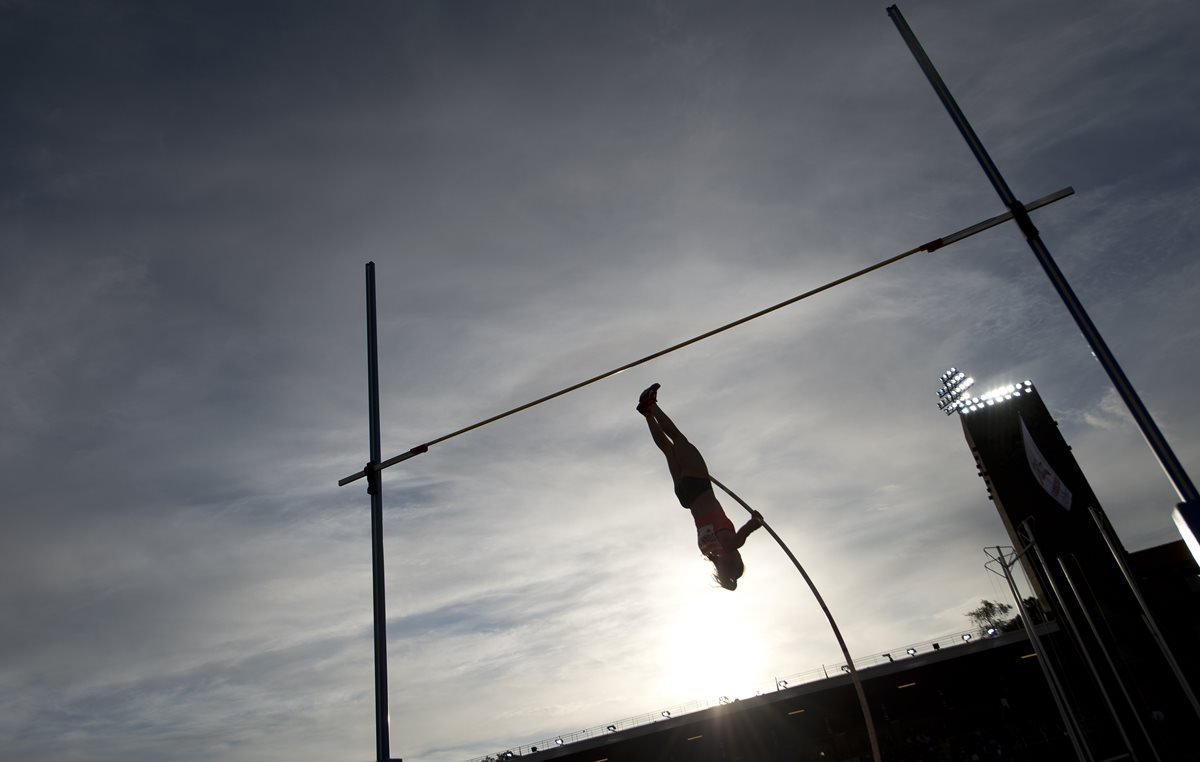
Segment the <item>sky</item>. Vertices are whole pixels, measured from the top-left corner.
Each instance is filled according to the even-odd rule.
[[[375,755],[369,501],[362,482],[336,487],[368,459],[363,263],[377,263],[383,446],[386,457],[655,351],[1004,210],[885,13],[885,4],[860,2],[37,2],[0,1],[0,709],[0,740],[8,760],[369,760]],[[414,762],[453,762],[672,705],[773,689],[774,678],[841,662],[835,640],[803,581],[764,532],[750,538],[738,591],[717,589],[634,403],[643,387],[660,381],[662,406],[704,453],[714,474],[762,512],[815,579],[857,657],[967,628],[966,610],[1006,596],[982,549],[1008,542],[956,422],[935,410],[939,374],[957,365],[987,386],[1033,378],[1128,548],[1172,542],[1174,492],[1014,225],[934,253],[920,255],[663,358],[444,443],[385,472],[384,499],[392,755]],[[1187,469],[1200,472],[1200,418],[1193,379],[1200,373],[1200,171],[1200,6],[1180,0],[967,3],[909,0],[901,8],[1018,197],[1026,202],[1069,185],[1077,194],[1033,214],[1043,238]]]

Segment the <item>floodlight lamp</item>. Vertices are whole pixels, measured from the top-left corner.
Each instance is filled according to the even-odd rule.
[[[943,386],[949,388],[963,379],[966,378],[966,373],[959,372],[958,368],[953,368],[941,374],[941,377],[937,379],[941,381]]]
[[[911,647],[907,649],[906,653],[911,656],[915,656],[917,652],[918,651],[914,648]]]
[[[997,629],[994,627],[990,627],[986,629],[986,634],[990,637],[994,637],[997,633]]]
[[[606,729],[611,732],[615,732],[616,730],[616,726],[611,724],[607,726],[606,725]]]
[[[980,399],[985,400],[989,405],[998,404],[1011,399],[1022,396],[1022,394],[1031,394],[1033,390],[1031,381],[1026,380],[1022,383],[1010,384],[994,388],[982,395],[980,395]]]
[[[665,710],[661,712],[661,716],[665,718],[669,718],[671,717],[671,713],[669,710]]]
[[[941,380],[943,385],[936,391],[939,399],[938,409],[948,415],[970,403],[965,400],[971,399],[965,395],[967,390],[975,384],[975,378],[967,376],[965,372],[959,371],[954,367],[942,374]]]
[[[509,759],[514,758],[515,755],[514,755],[512,751],[506,751],[503,756],[505,759]]]
[[[555,739],[555,744],[560,746],[564,744],[563,738],[559,737]]]
[[[969,633],[962,635],[962,639],[964,642],[968,642],[972,639],[972,635]]]

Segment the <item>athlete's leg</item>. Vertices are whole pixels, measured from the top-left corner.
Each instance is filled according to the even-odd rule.
[[[701,453],[694,445],[686,440],[676,441],[674,448],[675,473],[677,479],[679,475],[708,478],[708,469]]]
[[[680,475],[707,477],[708,473],[706,464],[700,452],[679,430],[673,422],[657,404],[653,403],[650,407],[647,419],[653,419],[652,431],[655,425],[672,443],[671,467],[673,476],[677,479]]]
[[[665,456],[669,470],[674,479],[678,476],[676,452],[676,447],[657,420],[652,414],[647,414],[645,417],[652,437],[655,443]]]
[[[645,418],[652,437],[655,443],[664,454],[671,455],[675,449],[675,445],[668,436],[655,416],[646,414]]]
[[[655,401],[650,407],[650,411],[666,434],[674,442],[678,443],[687,441],[686,437],[682,434],[673,422]]]

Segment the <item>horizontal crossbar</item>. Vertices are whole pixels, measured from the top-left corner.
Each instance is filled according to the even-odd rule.
[[[429,447],[512,415],[653,360],[832,288],[921,252],[932,252],[1013,219],[1013,211],[1008,211],[901,253],[771,306],[656,352],[501,413],[432,440],[374,466],[370,464],[362,470],[341,479],[337,485],[343,486],[366,476],[370,470],[379,471],[427,451]],[[1068,187],[1024,205],[1026,211],[1033,211],[1074,194],[1073,188]]]

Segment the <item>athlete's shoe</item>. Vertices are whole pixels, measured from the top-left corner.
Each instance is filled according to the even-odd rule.
[[[638,412],[644,415],[648,415],[656,403],[657,397],[657,391],[660,387],[660,383],[654,383],[640,394],[639,402],[636,408]]]

